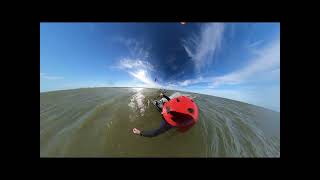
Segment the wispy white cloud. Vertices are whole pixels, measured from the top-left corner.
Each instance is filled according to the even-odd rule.
[[[203,77],[199,77],[191,79],[187,79],[181,82],[171,83],[168,87],[178,90],[187,90],[200,93],[232,99],[264,107],[278,111],[280,111],[280,84],[276,84],[280,82],[280,40],[277,39],[267,44],[263,44],[264,42],[260,42],[252,45],[248,50],[252,57],[247,62],[249,63],[244,67],[221,76]],[[257,82],[262,83],[268,81],[273,82],[273,86],[255,86],[253,83]],[[207,83],[209,86],[199,86],[199,83]],[[230,88],[222,88],[224,85],[229,85]],[[231,85],[241,85],[235,87]]]
[[[266,42],[263,40],[257,40],[257,41],[250,43],[247,47],[249,51],[248,53],[253,55],[252,59],[248,61],[249,63],[246,67],[230,73],[217,77],[212,77],[189,79],[176,83],[181,86],[186,86],[203,82],[210,83],[209,87],[213,88],[224,84],[231,85],[239,84],[244,83],[250,81],[254,81],[257,77],[262,79],[266,79],[274,77],[278,77],[279,71],[275,70],[280,68],[280,41],[276,40],[271,43],[267,46],[263,46]],[[199,72],[203,67],[210,64],[214,59],[214,55],[221,46],[222,41],[225,28],[225,25],[221,23],[213,23],[201,26],[200,34],[194,35],[187,40],[183,40],[183,46],[189,56],[194,61],[196,70]]]
[[[280,40],[275,40],[263,48],[260,49],[252,48],[249,53],[254,54],[253,58],[247,62],[249,62],[245,67],[221,76],[211,77],[204,77],[204,78],[200,76],[196,78],[191,79],[187,79],[183,81],[177,83],[178,85],[183,86],[187,86],[199,83],[209,83],[209,88],[217,88],[221,85],[234,85],[256,81],[269,80],[279,79],[280,75]]]
[[[219,77],[215,77],[213,81],[213,85],[214,87],[218,86],[222,84],[239,84],[244,82],[247,80],[251,80],[256,78],[256,75],[263,74],[267,75],[271,72],[280,68],[280,42],[279,40],[275,40],[266,47],[262,49],[258,50],[254,50],[256,55],[250,62],[250,64],[245,67],[241,69]]]
[[[119,62],[118,68],[124,70],[133,77],[146,85],[152,87],[156,87],[160,86],[158,83],[154,82],[153,78],[151,78],[150,73],[152,71],[154,71],[154,67],[148,62],[137,59],[138,60],[133,59],[125,58],[121,60]]]
[[[262,44],[263,44],[264,40],[257,40],[259,41],[251,42],[248,46],[248,48],[253,48],[258,46]]]
[[[270,88],[267,86],[263,90],[255,88],[249,83],[260,81],[268,81],[279,80],[280,74],[280,40],[276,40],[269,43],[259,40],[248,45],[246,49],[251,58],[246,60],[247,65],[232,72],[219,76],[199,76],[192,79],[188,79],[178,82],[169,82],[164,84],[166,89],[181,90],[190,91],[222,97],[241,101],[261,106],[280,111],[279,98],[280,94],[279,85],[275,84],[275,88]],[[210,64],[214,60],[214,56],[217,52],[221,45],[225,28],[223,24],[209,24],[202,27],[200,35],[193,35],[190,39],[183,41],[183,46],[189,56],[193,61],[198,71],[205,66]],[[130,86],[141,87],[162,87],[157,83],[150,77],[150,71],[156,71],[154,66],[145,59],[150,56],[142,55],[147,53],[143,53],[144,49],[138,46],[142,44],[129,39],[127,45],[130,49],[130,57],[121,59],[117,67],[127,72],[133,78]],[[235,88],[223,89],[223,85],[242,85]],[[207,83],[209,86],[200,85],[199,83]],[[246,85],[251,88],[241,88]],[[169,58],[168,63],[171,62]]]
[[[48,75],[45,73],[40,73],[40,78],[50,80],[57,80],[64,79],[64,77],[60,76],[54,76]]]
[[[158,83],[154,82],[152,78],[151,78],[146,70],[141,69],[133,72],[129,72],[132,76],[144,83],[144,84],[149,86],[152,87],[158,87],[159,85]]]
[[[149,62],[146,60],[150,57],[149,56],[150,47],[148,48],[145,47],[143,42],[140,42],[134,39],[128,39],[120,38],[120,41],[125,44],[128,48],[130,53],[130,57],[127,57],[120,60],[118,65],[116,67],[120,69],[125,71],[137,80],[140,82],[135,84],[134,86],[145,87],[160,87],[160,85],[156,82],[151,77],[150,73],[155,71],[155,69],[153,65]]]
[[[185,80],[179,83],[181,86],[188,86],[191,82],[192,84],[192,80],[188,79],[189,80]]]
[[[213,60],[214,55],[216,54],[221,45],[223,37],[223,33],[226,26],[222,23],[212,23],[208,24],[205,24],[201,26],[200,33],[196,35],[191,36],[188,40],[183,40],[183,44],[182,44],[189,57],[194,61],[196,70],[199,72],[203,67],[211,63]]]
[[[187,86],[193,84],[195,84],[206,81],[206,79],[205,79],[200,76],[198,78],[192,79],[188,79],[177,83],[181,86]]]
[[[154,69],[153,65],[146,61],[140,60],[142,59],[136,59],[124,58],[119,61],[120,62],[118,66],[118,68],[123,69],[137,69],[137,68],[150,70],[151,71],[155,70]]]
[[[180,87],[176,84],[171,82],[166,84],[166,89],[177,89]]]
[[[129,52],[131,58],[138,59],[136,58],[140,59],[145,60],[149,58],[150,54],[151,45],[147,45],[143,40],[138,41],[138,40],[131,38],[124,38],[120,37],[122,38],[118,38],[118,41],[123,44],[128,48]]]

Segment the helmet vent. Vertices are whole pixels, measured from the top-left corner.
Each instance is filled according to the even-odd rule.
[[[194,113],[194,109],[192,108],[188,108],[188,110],[187,108],[188,112],[193,114]]]

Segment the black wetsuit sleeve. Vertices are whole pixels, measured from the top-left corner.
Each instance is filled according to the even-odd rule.
[[[167,99],[169,102],[170,98],[169,97],[163,94],[163,97]]]
[[[169,124],[163,119],[161,122],[160,127],[157,129],[146,131],[141,131],[141,134],[139,135],[146,137],[154,137],[163,133],[167,131],[173,127]]]

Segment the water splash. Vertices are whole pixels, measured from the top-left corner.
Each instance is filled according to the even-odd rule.
[[[134,113],[138,113],[135,115],[129,115],[130,120],[131,122],[135,120],[137,118],[135,117],[143,116],[147,108],[149,103],[147,102],[145,105],[145,97],[142,92],[143,88],[131,88],[133,89],[137,92],[133,95],[131,97],[130,101],[128,105]]]

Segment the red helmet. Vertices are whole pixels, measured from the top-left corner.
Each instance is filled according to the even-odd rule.
[[[194,125],[198,120],[198,108],[194,101],[192,99],[185,96],[179,96],[179,97],[171,99],[170,101],[166,102],[163,106],[162,113],[166,122],[173,126],[178,128],[179,131],[184,132]]]

